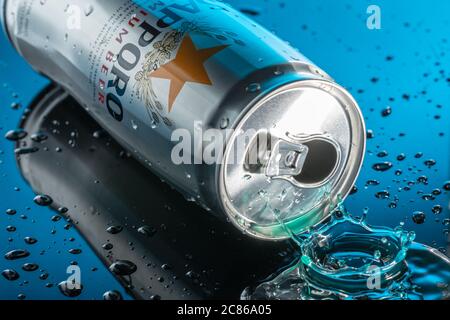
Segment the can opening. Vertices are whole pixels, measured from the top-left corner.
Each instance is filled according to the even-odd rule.
[[[325,138],[317,138],[309,140],[298,139],[298,144],[292,143],[285,145],[280,144],[285,141],[272,135],[266,130],[261,130],[250,143],[246,153],[244,167],[249,173],[260,174],[264,174],[270,177],[292,177],[291,180],[294,184],[298,183],[304,187],[314,187],[326,184],[337,168],[339,160],[339,154],[336,145]]]
[[[294,177],[295,180],[304,185],[314,185],[326,183],[326,182],[333,174],[338,164],[338,160],[339,156],[336,148],[333,144],[326,140],[316,139],[304,143],[308,148],[308,155],[305,160],[302,171],[300,174]]]
[[[356,103],[344,89],[330,82],[313,80],[301,80],[281,87],[265,96],[248,110],[236,125],[227,145],[224,163],[220,170],[220,190],[222,205],[234,224],[246,232],[259,238],[268,239],[285,239],[293,233],[297,234],[323,221],[338,202],[347,195],[353,185],[359,171],[364,154],[365,136],[364,122]]]

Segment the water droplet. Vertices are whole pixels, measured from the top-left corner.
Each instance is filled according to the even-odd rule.
[[[71,249],[68,251],[70,254],[77,255],[82,253],[82,250],[78,248],[75,248]]]
[[[109,243],[106,243],[102,245],[102,247],[103,249],[108,251],[113,249],[114,245],[113,247],[113,244]]]
[[[39,148],[35,147],[22,147],[20,148],[16,148],[14,152],[18,155],[25,155],[35,153],[39,151]]]
[[[2,271],[1,275],[6,279],[9,281],[14,281],[18,279],[19,279],[20,276],[19,275],[15,270],[9,269],[5,269],[7,270]]]
[[[21,104],[16,102],[13,102],[11,105],[11,109],[16,110],[20,109],[21,108]]]
[[[414,223],[419,224],[423,224],[425,221],[426,217],[425,213],[424,213],[420,211],[416,211],[415,213],[414,211],[412,218],[414,222]]]
[[[230,121],[229,118],[223,118],[220,122],[220,127],[223,131],[223,129],[227,129],[229,125]]]
[[[48,139],[48,136],[46,134],[42,133],[36,133],[31,136],[31,138],[32,140],[39,143],[44,141]]]
[[[16,214],[17,212],[16,210],[12,209],[7,209],[6,212],[6,214],[11,216]]]
[[[13,250],[6,253],[5,255],[5,259],[10,260],[15,260],[28,257],[30,254],[27,250],[19,249],[15,250]]]
[[[151,237],[155,235],[157,231],[156,229],[146,225],[145,226],[141,226],[138,230],[139,233],[144,235],[148,237]]]
[[[450,191],[450,181],[449,181],[445,183],[443,187],[444,190],[449,191]]]
[[[21,129],[16,129],[18,130],[12,130],[7,132],[5,136],[5,138],[11,141],[18,141],[25,138],[27,136],[27,132]]]
[[[435,214],[441,214],[443,210],[442,206],[440,205],[435,205],[434,207],[433,205],[432,212]]]
[[[79,296],[82,292],[82,288],[83,288],[81,284],[72,283],[67,281],[63,281],[58,284],[58,287],[60,291],[64,296],[71,297],[71,298]]]
[[[384,190],[379,192],[378,192],[375,194],[376,198],[381,199],[388,199],[390,197],[390,193],[388,191]]]
[[[85,16],[88,16],[92,14],[94,10],[94,9],[93,5],[89,4],[85,6],[84,11]]]
[[[260,91],[261,89],[261,85],[258,83],[253,83],[249,85],[248,85],[246,89],[247,92],[250,93],[255,93]]]
[[[200,278],[200,275],[197,273],[191,270],[189,271],[185,274],[187,278],[188,277],[190,279],[195,280]]]
[[[111,234],[116,234],[120,233],[123,229],[123,227],[121,226],[111,226],[107,228],[106,231]]]
[[[59,209],[58,207],[58,211],[60,214],[64,214],[68,212],[69,210],[68,208],[64,207],[60,207]]]
[[[34,198],[34,202],[40,206],[48,206],[52,204],[53,202],[52,198],[50,196],[46,195],[38,195]]]
[[[380,259],[382,255],[380,251],[381,250],[375,250],[374,254],[374,258],[377,260],[378,260]]]
[[[390,202],[388,206],[390,209],[394,209],[397,208],[397,202],[393,201],[391,202]]]
[[[36,243],[37,243],[37,239],[36,239],[32,237],[25,237],[24,240],[26,244],[32,245]]]
[[[377,171],[384,172],[390,170],[393,166],[393,164],[389,162],[384,162],[380,163],[377,163],[372,166],[373,169]]]
[[[279,76],[284,74],[284,72],[283,71],[279,69],[275,69],[273,73],[275,76]]]
[[[437,196],[441,194],[442,193],[440,189],[437,188],[433,190],[432,193],[433,195]]]
[[[382,115],[383,117],[387,117],[391,115],[392,113],[392,108],[389,106],[387,106],[384,110],[383,108]]]
[[[100,129],[96,131],[92,134],[95,139],[100,139],[106,136],[107,136],[107,135],[106,131]]]
[[[366,182],[367,187],[368,186],[376,186],[380,184],[380,182],[376,180],[371,180],[373,179],[369,180]]]
[[[428,178],[425,176],[421,176],[417,178],[417,182],[422,184],[427,185],[428,183]]]
[[[40,280],[44,280],[48,279],[49,275],[47,272],[43,272],[45,273],[40,274],[39,278]]]
[[[118,301],[123,300],[122,296],[119,291],[113,290],[112,291],[108,291],[103,294],[103,299],[109,301]]]
[[[388,156],[388,152],[386,151],[380,151],[377,155],[377,157],[382,158],[386,157]]]
[[[39,266],[37,264],[33,263],[27,263],[22,266],[22,269],[27,272],[31,272],[35,271],[39,269]]]
[[[430,168],[436,165],[436,161],[433,159],[428,159],[430,160],[427,160],[423,163],[429,168]]]
[[[164,270],[170,270],[171,269],[170,265],[166,264],[164,264],[160,267]]]
[[[424,194],[423,196],[422,194],[422,199],[426,201],[430,201],[435,200],[435,197],[431,194]]]

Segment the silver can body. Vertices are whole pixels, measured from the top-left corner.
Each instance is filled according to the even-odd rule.
[[[74,0],[68,1],[4,0],[4,26],[15,48],[35,69],[62,85],[104,128],[139,160],[191,200],[214,212],[222,212],[237,226],[251,235],[264,239],[280,239],[288,237],[290,232],[300,232],[325,219],[333,205],[348,194],[361,167],[365,145],[364,123],[356,103],[346,91],[295,49],[224,3],[212,0],[172,0],[150,1],[110,0]],[[245,155],[252,150],[252,144],[262,136],[277,137],[256,165],[246,165],[247,157],[238,155],[233,163],[230,156],[241,131],[255,130],[243,147]],[[202,134],[212,129],[222,132],[223,154],[215,156],[215,163],[205,163],[203,156],[208,146]],[[190,146],[189,151],[176,149],[182,141]],[[271,203],[272,199],[279,199],[278,203]],[[325,163],[316,169],[316,163]]]

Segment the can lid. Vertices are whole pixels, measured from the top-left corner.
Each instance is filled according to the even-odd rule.
[[[306,230],[327,218],[337,202],[346,197],[351,190],[361,168],[365,149],[365,128],[363,118],[356,102],[346,90],[331,82],[319,80],[305,80],[286,85],[266,95],[247,112],[236,126],[227,146],[220,176],[220,193],[225,210],[236,225],[251,235],[265,239],[282,239]]]

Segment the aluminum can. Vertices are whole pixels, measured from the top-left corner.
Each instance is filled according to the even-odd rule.
[[[283,239],[312,227],[327,218],[334,206],[348,195],[359,173],[365,150],[365,130],[363,118],[357,104],[350,94],[294,48],[228,5],[215,0],[164,0],[158,1],[102,0],[3,0],[1,4],[4,28],[17,51],[39,72],[47,76],[65,88],[95,120],[138,159],[191,201],[195,201],[207,210],[226,217],[244,232],[257,238],[272,240]]]

